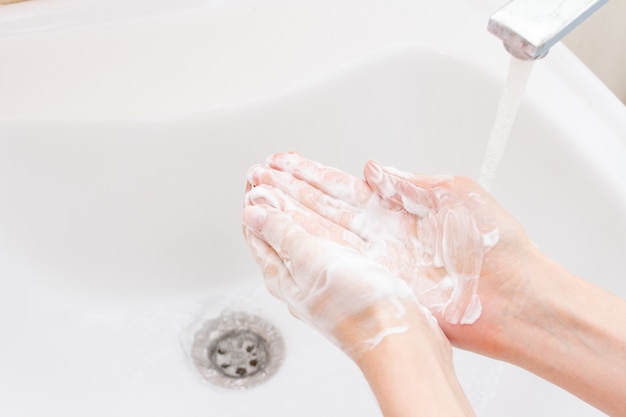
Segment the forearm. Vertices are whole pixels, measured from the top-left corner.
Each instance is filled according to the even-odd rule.
[[[508,345],[502,351],[502,358],[554,383],[612,416],[626,416],[626,331],[626,302],[598,287],[575,276],[550,260],[544,258],[539,261],[534,276],[530,278],[528,290],[530,295],[522,305],[515,323],[509,323],[502,339]]]
[[[406,332],[387,336],[373,349],[360,355],[354,359],[365,376],[379,403],[385,417],[436,417],[440,416],[453,417],[464,417],[475,416],[456,377],[453,366],[451,348],[447,342],[442,343],[443,335],[438,333],[439,328],[433,328],[421,311],[417,310],[413,314],[409,328]]]

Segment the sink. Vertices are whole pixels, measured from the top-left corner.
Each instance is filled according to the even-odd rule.
[[[186,2],[179,8],[143,9],[124,20],[114,13],[90,21],[74,1],[17,3],[0,9],[0,22],[13,22],[0,33],[0,260],[0,327],[5,332],[0,348],[0,415],[5,416],[172,416],[253,416],[380,416],[376,402],[358,368],[334,346],[289,315],[285,307],[268,295],[242,237],[240,218],[247,169],[273,152],[292,151],[358,175],[368,158],[408,171],[477,177],[510,60],[498,40],[486,32],[486,22],[499,2],[450,0],[434,2],[394,1],[243,1]],[[575,273],[625,298],[623,272],[626,268],[626,108],[567,48],[559,44],[534,67],[503,161],[490,191],[526,228],[538,247]],[[278,371],[263,383],[247,389],[229,389],[211,384],[196,370],[191,353],[197,331],[226,311],[250,313],[272,323],[285,341],[285,358]],[[455,362],[462,385],[480,416],[604,415],[566,392],[518,368],[456,349]],[[67,25],[51,25],[62,15]]]

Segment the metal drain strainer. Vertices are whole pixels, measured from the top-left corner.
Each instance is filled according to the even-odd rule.
[[[235,312],[225,311],[220,317],[207,321],[196,334],[192,349],[192,358],[198,370],[209,381],[220,386],[230,388],[248,388],[262,383],[277,371],[284,357],[284,344],[280,335],[273,325],[257,316],[242,312]]]

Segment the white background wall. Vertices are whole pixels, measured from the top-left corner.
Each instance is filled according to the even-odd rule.
[[[572,32],[564,38],[564,42],[626,105],[626,0],[611,0],[593,15]]]

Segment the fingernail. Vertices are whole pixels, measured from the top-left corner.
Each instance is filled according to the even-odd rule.
[[[260,233],[263,229],[267,216],[266,210],[259,206],[250,206],[245,208],[242,213],[242,220],[243,224],[251,229],[255,232]]]
[[[270,166],[272,166],[275,162],[278,159],[283,155],[285,155],[282,153],[276,153],[269,155],[266,159],[266,164]]]
[[[253,186],[257,186],[259,182],[258,180],[260,177],[262,170],[262,166],[258,164],[255,164],[248,170],[247,177],[248,182]]]
[[[375,161],[370,161],[366,166],[364,175],[369,185],[383,198],[389,198],[395,196],[397,192],[396,188],[393,182],[386,172],[386,169],[379,163]]]
[[[266,186],[261,185],[251,189],[247,194],[247,201],[253,205],[268,205],[277,209],[281,209],[281,205],[279,201],[276,197]]]

